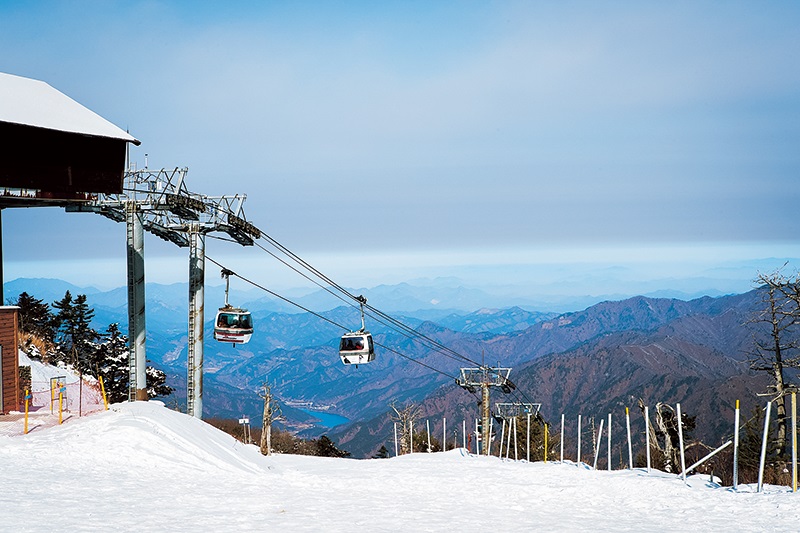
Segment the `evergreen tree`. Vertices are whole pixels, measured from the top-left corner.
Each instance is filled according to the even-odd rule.
[[[53,322],[54,327],[56,344],[53,356],[54,360],[58,362],[68,360],[72,345],[72,335],[74,331],[73,310],[72,294],[67,290],[64,297],[60,300],[53,302],[52,306],[56,313]]]
[[[17,299],[11,303],[19,307],[19,327],[21,334],[21,340],[22,348],[28,356],[37,359],[49,356],[53,349],[55,335],[54,316],[48,304],[30,295],[26,292],[22,292]]]
[[[148,398],[167,396],[173,393],[174,389],[166,385],[166,374],[161,370],[151,366],[146,366],[146,383]]]
[[[19,326],[21,331],[35,335],[41,339],[52,342],[54,337],[54,316],[50,309],[49,305],[40,299],[35,298],[26,292],[22,292],[13,304],[20,308],[19,315]]]
[[[103,378],[104,385],[109,403],[115,403],[122,402],[128,400],[129,366],[129,350],[126,336],[122,335],[117,324],[113,323],[108,326],[104,341],[98,345],[92,358],[92,364],[96,373]]]
[[[530,421],[530,445],[531,461],[537,461],[544,460],[545,456],[544,444],[545,420],[539,412],[533,412]],[[518,455],[523,457],[527,457],[528,436],[528,417],[526,412],[517,416],[516,421],[516,443]],[[553,451],[560,447],[559,442],[560,434],[553,435],[551,427],[548,436],[548,460],[553,460]],[[514,455],[514,448],[513,431],[510,445],[510,456]],[[507,441],[503,444],[505,456],[505,448],[509,445]],[[507,425],[506,431],[512,431]]]
[[[97,331],[92,328],[90,324],[94,316],[94,309],[90,308],[86,301],[86,295],[78,295],[74,302],[72,313],[73,322],[74,320],[72,343],[72,349],[78,368],[83,372],[95,373],[91,366],[91,359],[93,354],[97,348],[96,342],[100,337]]]
[[[81,372],[95,373],[92,367],[92,358],[98,346],[94,343],[101,337],[91,326],[91,321],[94,316],[94,310],[88,306],[86,295],[79,295],[73,300],[71,293],[66,291],[64,298],[53,303],[53,307],[58,310],[55,319],[57,334],[56,360],[72,364]]]
[[[384,459],[389,457],[389,452],[385,445],[382,445],[378,451],[373,457],[373,458],[378,459]]]
[[[346,451],[338,449],[328,436],[324,435],[315,441],[315,445],[316,449],[314,455],[325,457],[349,457],[350,453]]]
[[[129,350],[127,337],[121,334],[118,324],[114,323],[109,325],[103,341],[94,348],[91,359],[92,371],[103,377],[104,386],[110,403],[116,403],[128,400],[129,388]],[[173,393],[174,389],[166,385],[166,373],[151,366],[147,366],[145,371],[148,398],[167,396]]]
[[[415,430],[412,436],[413,442],[413,450],[415,453],[422,452],[438,452],[442,450],[440,441],[433,435],[430,436],[430,450],[429,447],[428,433],[424,425],[419,431]]]

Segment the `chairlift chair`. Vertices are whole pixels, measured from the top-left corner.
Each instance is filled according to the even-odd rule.
[[[373,337],[365,328],[364,313],[363,307],[367,300],[362,296],[357,297],[361,307],[361,315],[362,327],[359,331],[349,332],[344,334],[341,339],[339,348],[339,352],[342,362],[347,365],[353,364],[355,365],[368,363],[374,361],[375,357]]]
[[[221,275],[225,278],[226,282],[225,297],[225,305],[219,309],[216,315],[214,325],[214,337],[216,341],[232,343],[234,346],[249,342],[254,330],[251,313],[247,309],[235,307],[229,304],[228,298],[229,292],[229,277],[234,272],[223,268]]]

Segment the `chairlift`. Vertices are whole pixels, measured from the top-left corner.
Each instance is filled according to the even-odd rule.
[[[254,330],[251,314],[247,309],[240,308],[230,305],[228,300],[229,292],[229,276],[234,273],[228,269],[222,268],[221,276],[226,279],[225,300],[225,305],[218,310],[214,324],[214,338],[218,341],[231,343],[235,346],[249,342]]]
[[[360,296],[356,299],[359,301],[361,310],[361,322],[362,326],[359,331],[349,332],[343,335],[340,343],[339,352],[342,362],[347,365],[354,364],[354,365],[363,364],[371,362],[375,359],[374,344],[372,336],[369,332],[365,330],[364,313],[364,305],[367,301],[365,297]]]

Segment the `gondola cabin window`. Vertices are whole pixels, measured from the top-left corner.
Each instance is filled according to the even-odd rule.
[[[251,314],[232,313],[222,312],[219,316],[217,323],[217,327],[228,328],[253,329]]]

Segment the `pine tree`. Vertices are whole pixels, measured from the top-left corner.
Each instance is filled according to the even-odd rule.
[[[389,452],[385,445],[382,445],[378,451],[373,457],[373,458],[378,459],[384,459],[389,457]]]
[[[30,295],[26,292],[22,292],[13,304],[19,307],[19,324],[22,348],[28,356],[37,359],[46,358],[53,349],[55,334],[54,316],[48,304]]]
[[[56,362],[68,361],[72,346],[72,340],[74,331],[73,308],[72,294],[67,290],[64,297],[60,300],[53,302],[52,306],[56,313],[53,322],[55,334],[55,339],[56,344],[53,357]]]
[[[91,327],[91,321],[94,316],[94,310],[88,306],[86,295],[79,295],[73,300],[71,293],[66,291],[64,298],[53,303],[53,307],[58,310],[54,321],[57,331],[56,360],[71,364],[80,371],[86,373],[95,373],[90,362],[97,347],[95,343],[100,337],[96,330]]]
[[[114,323],[109,325],[103,341],[94,348],[91,358],[92,371],[103,377],[104,386],[110,403],[115,403],[127,401],[129,392],[129,350],[127,337],[121,334],[118,324]],[[151,366],[147,366],[145,371],[146,377],[148,398],[162,397],[172,394],[175,390],[166,384],[166,374],[162,371]]]
[[[98,345],[92,357],[92,365],[98,377],[102,376],[107,396],[110,403],[116,403],[126,401],[128,397],[129,369],[129,350],[126,337],[120,333],[118,324],[114,323],[108,326],[104,341]]]
[[[153,398],[167,396],[173,393],[174,389],[166,385],[166,374],[161,370],[151,366],[146,366],[146,383],[148,398],[152,399]]]
[[[530,420],[530,435],[531,461],[544,460],[544,424],[546,423],[540,412],[532,413]],[[516,444],[519,455],[527,456],[528,436],[528,415],[523,413],[516,417]],[[551,430],[548,441],[548,457],[552,458],[553,451],[559,448],[559,435],[553,435]],[[509,455],[513,457],[514,449],[513,430],[506,429],[512,432],[512,436]],[[504,447],[508,444],[504,443]]]
[[[346,451],[338,449],[328,436],[323,435],[315,441],[316,452],[315,455],[325,457],[349,457],[350,453]]]
[[[86,295],[78,295],[74,302],[72,310],[72,318],[74,322],[72,337],[72,352],[75,357],[75,362],[80,370],[84,372],[94,373],[91,367],[91,357],[97,348],[96,342],[101,337],[90,325],[94,315],[94,309],[90,308],[86,301]]]
[[[54,337],[54,317],[49,305],[42,300],[33,297],[26,292],[22,292],[13,304],[20,307],[19,316],[19,326],[21,331],[38,336],[40,339],[52,342]]]

